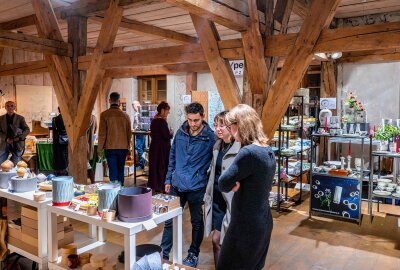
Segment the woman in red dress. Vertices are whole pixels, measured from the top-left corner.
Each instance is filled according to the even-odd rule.
[[[166,120],[168,115],[170,111],[170,105],[166,102],[162,101],[157,108],[157,114],[151,123],[150,130],[151,141],[150,145],[149,154],[149,173],[148,186],[155,192],[160,193],[164,192],[164,182],[168,167],[169,155],[171,145],[170,140],[172,139],[173,135],[172,131],[169,129],[168,124]]]

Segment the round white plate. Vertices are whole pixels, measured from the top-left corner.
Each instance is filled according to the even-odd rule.
[[[374,190],[373,193],[377,195],[383,196],[387,196],[391,195],[391,192],[378,190]]]
[[[343,136],[348,137],[360,137],[360,135],[358,134],[342,134]]]
[[[341,166],[341,161],[326,161],[325,164],[329,165],[340,166]]]

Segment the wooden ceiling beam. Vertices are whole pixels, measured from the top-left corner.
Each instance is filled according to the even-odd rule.
[[[106,70],[105,77],[120,78],[125,78],[141,76],[158,75],[169,74],[184,73],[205,72],[210,71],[209,67],[207,62],[193,62],[195,63],[185,64],[162,65],[148,66],[141,67],[121,68],[114,68]]]
[[[250,22],[249,18],[243,14],[227,6],[211,0],[204,0],[200,1],[196,0],[164,0],[167,2],[183,9],[190,13],[209,20],[224,26],[231,29],[241,32],[247,30],[248,26]]]
[[[161,48],[157,48],[134,51],[112,53],[108,53],[104,55],[102,66],[105,69],[117,67],[161,65],[170,64],[176,64],[198,62],[205,62],[206,60],[200,44],[191,44],[189,45],[184,45]],[[91,55],[79,57],[79,69],[87,69],[92,57]]]
[[[211,21],[194,14],[190,14],[195,28],[200,41],[201,46],[213,77],[225,109],[230,109],[240,103],[239,87],[238,87],[228,60],[222,58],[219,52],[218,44],[219,36],[215,24]]]
[[[247,31],[241,33],[242,37],[244,53],[248,78],[250,84],[252,94],[263,94],[266,90],[268,78],[268,68],[265,61],[264,46],[259,26],[258,13],[257,5],[256,0],[249,0],[248,4],[251,22]]]
[[[120,27],[121,29],[125,29],[132,32],[137,33],[153,36],[161,37],[168,40],[179,43],[183,44],[198,43],[198,39],[194,37],[174,31],[146,24],[135,20],[125,19],[124,18],[121,20]],[[88,19],[97,22],[103,22],[104,18],[100,16],[93,16]]]
[[[42,60],[37,60],[39,61],[33,61],[21,63],[10,64],[4,65],[0,65],[0,76],[9,76],[24,75],[40,73],[43,73],[48,71],[46,61]]]
[[[323,1],[313,1],[311,6],[309,15],[304,22],[301,28],[294,45],[287,58],[279,74],[275,83],[272,87],[263,108],[262,119],[264,130],[268,137],[272,137],[286,111],[292,97],[313,58],[314,48],[321,34],[322,30],[328,26],[332,20],[340,1],[341,0],[327,0]]]
[[[122,8],[118,6],[119,0],[111,0],[109,8],[106,12],[104,21],[101,28],[95,49],[86,75],[86,79],[82,91],[82,95],[79,100],[76,117],[74,123],[74,127],[77,132],[74,133],[74,137],[75,141],[78,141],[79,137],[85,135],[90,121],[91,113],[103,79],[105,71],[101,65],[104,53],[111,52],[112,50],[122,16],[123,10]]]
[[[33,14],[34,15],[30,15],[16,19],[9,21],[1,23],[0,24],[0,29],[5,30],[12,30],[24,27],[35,25],[36,21],[36,16]]]
[[[72,45],[63,41],[47,39],[19,33],[9,32],[11,31],[0,30],[0,47],[8,47],[46,54],[53,54],[63,56],[72,56]]]
[[[360,63],[378,63],[383,62],[400,61],[400,48],[395,49],[383,50],[375,51],[377,50],[369,51],[355,52],[351,52],[343,53],[343,56],[336,61],[339,63],[351,63],[355,62]]]
[[[337,52],[335,51],[345,52],[369,50],[380,50],[400,47],[399,46],[400,32],[400,22],[393,22],[383,24],[362,26],[323,30],[314,48],[314,53],[325,52]],[[266,46],[266,56],[285,56],[290,52],[294,45],[299,34],[287,34],[285,35],[276,35],[267,39]]]

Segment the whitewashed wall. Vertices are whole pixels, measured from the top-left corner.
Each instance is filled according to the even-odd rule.
[[[367,121],[375,125],[381,124],[381,118],[390,118],[395,119],[400,118],[400,62],[391,62],[393,63],[359,64],[355,64],[351,63],[338,65],[338,100],[346,99],[346,96],[342,95],[343,91],[353,92],[361,102],[365,104],[367,115]]]

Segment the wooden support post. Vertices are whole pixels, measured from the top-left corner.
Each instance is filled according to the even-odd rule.
[[[77,116],[77,110],[80,98],[81,98],[83,85],[86,77],[86,71],[80,71],[78,68],[78,56],[86,55],[87,39],[87,19],[88,18],[76,15],[67,17],[68,27],[68,42],[73,45],[73,54],[71,59],[72,65],[72,82],[71,82],[73,93],[73,107],[70,111],[72,118],[76,120]],[[75,145],[71,144],[69,146],[69,174],[73,176],[76,183],[87,184],[87,156],[88,146],[86,134],[78,138],[74,138]],[[76,131],[75,126],[74,129]]]
[[[189,72],[191,73],[187,73],[186,78],[186,94],[189,95],[191,94],[191,91],[193,91],[197,90],[197,73],[195,72]]]
[[[326,28],[330,23],[341,0],[327,0],[325,1],[313,1],[310,10],[309,15],[304,22],[295,42],[293,49],[289,54],[275,83],[272,87],[269,93],[263,109],[262,118],[265,133],[270,137],[272,137],[286,111],[292,97],[299,83],[303,77],[306,71],[308,66],[312,60],[314,47],[321,33],[322,29]]]
[[[201,44],[203,51],[208,63],[215,82],[224,105],[225,109],[229,109],[240,103],[239,89],[228,61],[221,57],[218,46],[219,36],[217,31],[213,22],[193,14],[190,14]]]

